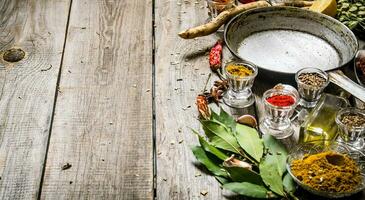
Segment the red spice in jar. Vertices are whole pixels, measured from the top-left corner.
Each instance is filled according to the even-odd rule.
[[[290,106],[294,104],[295,103],[295,99],[292,96],[288,95],[276,95],[274,96],[273,96],[266,98],[266,101],[270,103],[271,105],[278,106]]]

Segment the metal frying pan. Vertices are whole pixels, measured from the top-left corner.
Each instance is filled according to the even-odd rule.
[[[291,7],[267,7],[247,11],[240,14],[233,18],[226,26],[224,34],[224,38],[227,46],[233,54],[241,59],[254,63],[260,68],[271,71],[288,74],[294,74],[299,70],[306,67],[315,67],[329,72],[330,77],[330,81],[346,90],[361,100],[365,102],[365,89],[355,83],[343,74],[338,68],[345,66],[352,61],[358,49],[358,43],[354,34],[344,25],[338,21],[325,15],[307,10]]]

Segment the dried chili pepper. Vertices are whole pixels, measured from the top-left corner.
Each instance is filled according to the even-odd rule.
[[[208,106],[208,101],[206,97],[206,95],[198,95],[197,99],[196,100],[196,104],[201,118],[206,119],[210,119],[210,110]]]
[[[223,48],[222,44],[222,40],[218,40],[212,48],[209,55],[209,62],[211,70],[216,71],[220,68],[221,68],[222,64],[222,52]]]

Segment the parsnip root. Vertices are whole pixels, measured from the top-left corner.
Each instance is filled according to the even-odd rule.
[[[181,32],[178,34],[181,38],[188,39],[192,39],[194,38],[208,35],[217,31],[219,28],[221,26],[231,19],[234,16],[240,13],[241,12],[251,9],[270,6],[270,4],[265,1],[256,1],[258,2],[254,2],[237,6],[235,7],[222,12],[210,22],[206,23],[206,24],[191,28]]]
[[[293,2],[288,2],[278,3],[273,6],[286,6],[301,7],[306,7],[311,6],[313,5],[313,1],[291,1]]]

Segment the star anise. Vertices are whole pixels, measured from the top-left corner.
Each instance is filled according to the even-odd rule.
[[[210,91],[210,92],[207,97],[208,101],[209,102],[213,102],[217,104],[218,105],[220,101],[220,100],[222,97],[222,95],[224,91],[220,90],[216,87],[212,87]]]
[[[226,80],[218,80],[214,82],[214,86],[218,88],[218,90],[226,91],[228,88],[228,80],[224,79]]]
[[[198,96],[205,96],[206,99],[208,104],[213,102],[217,104],[218,105],[223,96],[223,94],[228,88],[228,81],[226,80],[219,80],[214,82],[214,86],[211,88],[209,92],[205,92],[205,93]]]
[[[208,106],[208,104],[212,103],[213,102],[217,104],[218,105],[223,96],[223,94],[228,88],[228,81],[226,80],[219,80],[214,82],[214,86],[211,88],[209,92],[204,92],[203,94],[199,94],[196,100],[196,104],[201,118],[208,119],[210,118],[210,110]]]

